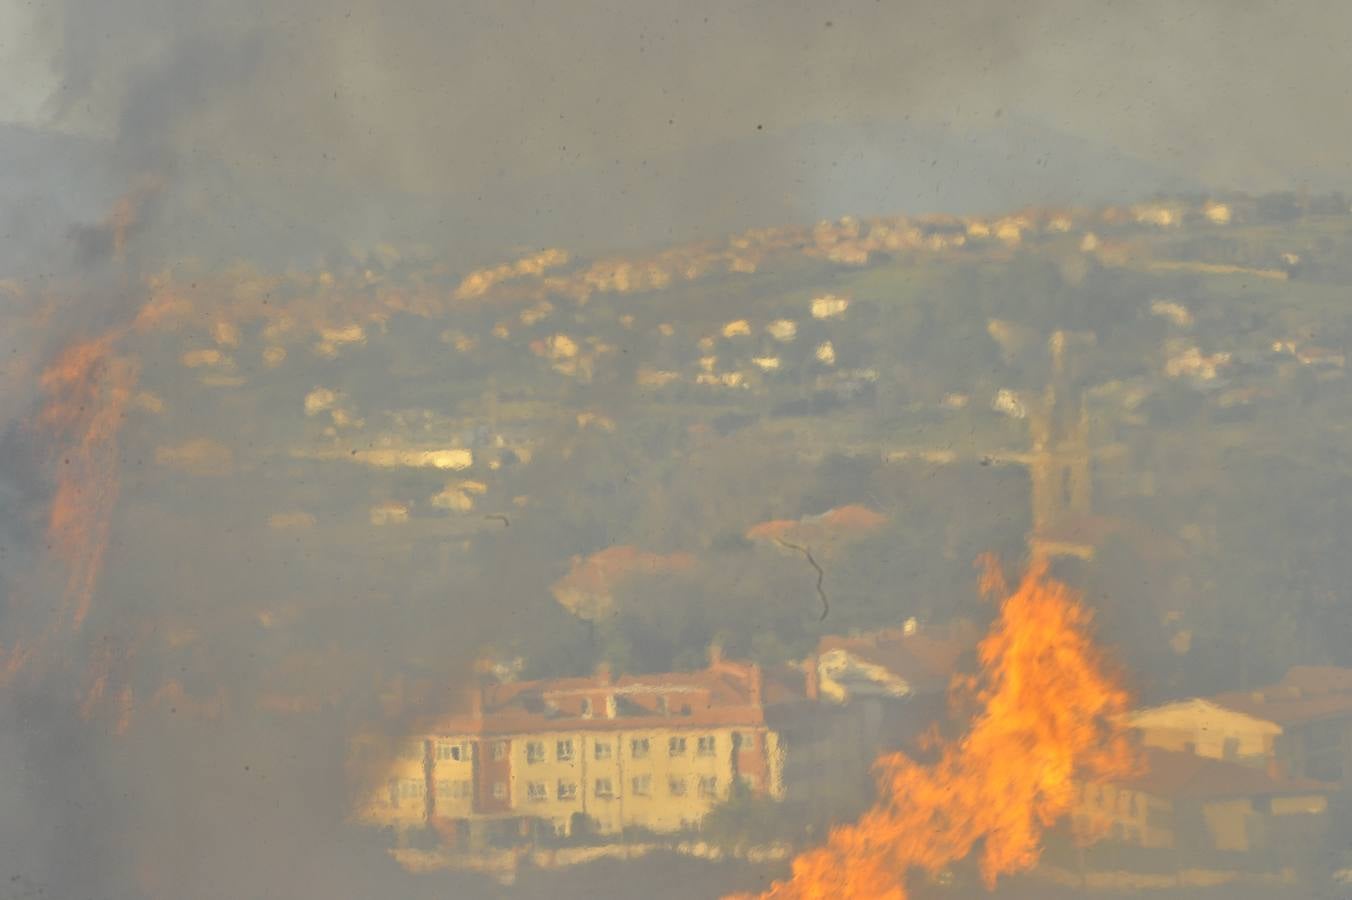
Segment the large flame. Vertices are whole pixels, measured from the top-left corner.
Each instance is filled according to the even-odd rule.
[[[1010,593],[993,561],[987,557],[982,589],[1001,598],[998,618],[979,647],[980,673],[975,679],[955,681],[955,693],[975,702],[976,716],[962,738],[940,745],[937,762],[925,766],[898,752],[877,761],[880,800],[855,823],[835,829],[824,846],[801,854],[793,863],[791,879],[774,884],[762,897],[776,900],[819,898],[856,898],[904,900],[907,877],[914,869],[934,874],[976,852],[988,888],[1002,875],[1026,870],[1037,864],[1043,832],[1071,810],[1076,779],[1102,779],[1132,771],[1136,760],[1124,733],[1114,724],[1128,708],[1128,695],[1106,669],[1102,655],[1090,636],[1091,615],[1071,588],[1048,577],[1045,563],[1034,562],[1015,591]]]

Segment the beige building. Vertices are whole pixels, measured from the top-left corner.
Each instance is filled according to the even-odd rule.
[[[1341,784],[1352,774],[1352,668],[1293,667],[1280,682],[1255,691],[1222,693],[1208,698],[1196,698],[1138,711],[1130,719],[1146,746],[1183,752],[1260,767],[1273,766],[1287,775]]]
[[[1312,838],[1323,831],[1331,785],[1269,773],[1263,769],[1194,754],[1151,747],[1143,752],[1143,769],[1134,776],[1105,783],[1078,784],[1072,819],[1075,830],[1082,836],[1104,838],[1145,848],[1250,853],[1290,839]]]
[[[629,827],[667,833],[694,826],[739,783],[752,793],[778,797],[783,795],[782,752],[778,734],[765,723],[766,702],[806,690],[803,676],[768,677],[758,666],[725,660],[715,650],[705,671],[612,678],[604,668],[591,677],[508,683],[481,682],[466,692],[463,712],[422,724],[419,737],[401,742],[393,757],[363,784],[355,818],[365,823],[402,830],[431,826],[452,846],[519,837],[542,827],[561,835],[576,833],[615,834]],[[375,742],[359,740],[353,750],[370,752]]]

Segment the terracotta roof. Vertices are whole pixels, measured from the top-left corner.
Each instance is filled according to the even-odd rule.
[[[825,636],[819,642],[816,652],[820,655],[840,649],[866,662],[880,666],[918,688],[943,690],[957,669],[962,656],[975,648],[980,636],[980,630],[971,621],[959,620],[945,626],[919,630],[907,635],[903,629],[888,629],[857,636]]]
[[[853,504],[830,509],[820,515],[808,516],[793,520],[768,520],[752,527],[745,533],[749,540],[786,540],[809,543],[865,533],[879,528],[888,521],[887,517],[861,505]]]
[[[508,734],[526,731],[626,729],[660,722],[669,727],[691,727],[763,723],[765,703],[795,699],[792,673],[776,669],[768,676],[754,664],[715,659],[704,671],[629,675],[614,679],[603,673],[586,677],[503,683],[486,683],[466,691],[457,713],[438,717],[426,723],[426,730],[443,734]],[[803,675],[797,675],[799,698],[803,692]],[[477,711],[472,693],[480,691]]]
[[[569,606],[569,598],[584,596],[599,598],[608,597],[613,588],[638,575],[657,575],[691,570],[697,561],[692,554],[679,552],[666,555],[644,551],[630,545],[613,545],[584,558],[575,557],[568,573],[554,583],[552,589],[556,597]]]
[[[1352,717],[1352,668],[1297,666],[1289,670],[1282,680],[1275,684],[1252,692],[1232,692],[1220,694],[1210,698],[1214,703],[1243,714],[1282,725],[1296,725],[1328,718]]]
[[[1187,753],[1147,747],[1143,752],[1144,764],[1140,774],[1116,781],[1120,785],[1159,797],[1224,798],[1333,792],[1336,786],[1306,779],[1274,777],[1262,769]]]

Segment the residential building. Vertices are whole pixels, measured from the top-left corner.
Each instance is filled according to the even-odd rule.
[[[1167,704],[1134,713],[1129,720],[1147,746],[1186,752],[1258,767],[1272,765],[1289,776],[1342,784],[1352,775],[1352,668],[1298,666],[1291,668],[1280,682],[1258,690],[1226,693]]]
[[[1309,843],[1326,828],[1328,797],[1334,786],[1191,753],[1148,747],[1142,751],[1143,765],[1138,773],[1105,783],[1078,783],[1071,821],[1077,833],[1146,848],[1248,853],[1303,840]]]
[[[768,677],[757,665],[725,660],[715,648],[704,671],[613,678],[604,667],[590,677],[502,683],[481,678],[466,691],[461,711],[422,723],[396,756],[362,790],[356,819],[400,830],[428,826],[436,828],[447,843],[470,845],[517,837],[543,826],[562,836],[579,832],[615,834],[629,827],[667,833],[694,826],[740,782],[753,793],[779,797],[783,794],[780,736],[766,724],[767,701],[803,695],[803,679]]]
[[[817,691],[822,701],[841,704],[873,697],[898,698],[943,695],[963,656],[974,651],[980,632],[973,622],[962,620],[938,627],[922,627],[913,617],[900,629],[886,629],[853,636],[827,636],[822,638],[811,661],[816,673]]]
[[[802,703],[777,702],[768,713],[784,748],[784,777],[787,799],[807,805],[835,804],[844,792],[867,793],[872,785],[872,766],[879,754],[907,747],[946,712],[948,687],[954,673],[963,668],[963,657],[974,652],[980,633],[972,622],[960,621],[940,626],[921,626],[914,618],[901,627],[847,636],[825,636],[802,666],[808,682]]]

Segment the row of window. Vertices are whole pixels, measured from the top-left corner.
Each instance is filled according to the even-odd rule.
[[[470,761],[473,757],[473,745],[465,742],[437,741],[434,752],[435,759],[439,761]],[[506,741],[494,741],[489,746],[491,760],[498,761],[506,760],[508,744]]]
[[[472,796],[473,786],[470,780],[438,779],[435,784],[435,793],[439,800],[467,800]],[[410,800],[423,798],[425,791],[424,781],[416,779],[400,779],[391,786],[395,800],[402,799]],[[638,797],[652,797],[652,775],[633,776],[630,786],[632,795]],[[700,797],[717,797],[718,779],[712,775],[698,778],[697,790]],[[595,780],[594,789],[597,799],[610,799],[617,796],[612,779],[603,777]],[[527,800],[541,803],[549,798],[545,782],[536,781],[527,783]],[[557,800],[568,801],[576,799],[577,787],[576,783],[560,780],[556,786]],[[668,795],[676,797],[685,796],[687,792],[687,779],[680,777],[669,777],[668,782]],[[494,782],[491,788],[492,797],[500,802],[507,799],[508,787],[506,782]],[[754,789],[757,783],[753,776],[743,775],[740,780],[748,787]]]
[[[436,780],[436,793],[439,798],[446,798],[456,800],[468,799],[472,792],[472,783],[468,780]]]
[[[631,779],[631,792],[635,797],[652,797],[652,775],[640,775]],[[612,779],[603,777],[595,779],[594,794],[598,799],[611,799],[617,796]],[[527,800],[534,802],[545,802],[549,795],[546,782],[534,781],[527,784]],[[714,776],[705,776],[698,779],[697,790],[700,797],[716,797],[718,793],[718,779]],[[578,784],[560,779],[556,785],[555,797],[560,801],[576,800]],[[680,777],[670,777],[668,781],[668,795],[678,797],[687,796],[687,779]]]
[[[436,741],[433,754],[437,761],[459,762],[472,760],[473,756],[473,745],[466,742]],[[555,761],[566,762],[574,760],[574,742],[571,738],[555,741]],[[704,735],[696,739],[696,755],[709,757],[717,754],[717,741],[714,735]],[[546,760],[546,744],[542,741],[531,741],[526,744],[527,763],[540,763]],[[630,756],[635,759],[647,758],[651,751],[649,738],[635,738],[630,741]],[[598,739],[594,744],[593,759],[604,760],[612,758],[615,747],[612,741]],[[670,737],[666,748],[670,757],[686,756],[688,746],[686,737]],[[508,741],[493,741],[488,745],[492,761],[501,761],[507,759]],[[410,760],[420,758],[422,753],[422,742],[409,742],[402,745],[400,756]],[[735,734],[733,744],[744,743],[746,738]]]
[[[696,756],[712,757],[717,754],[717,740],[712,734],[696,738]],[[526,743],[526,759],[529,764],[544,762],[546,758],[546,747],[543,741],[531,741]],[[555,742],[555,761],[566,762],[574,760],[574,740],[562,739]],[[647,758],[651,752],[650,738],[635,738],[630,741],[630,754],[633,759]],[[684,757],[688,751],[687,737],[670,737],[667,743],[668,757]],[[599,740],[593,746],[593,760],[605,760],[612,758],[614,747],[612,742]]]

